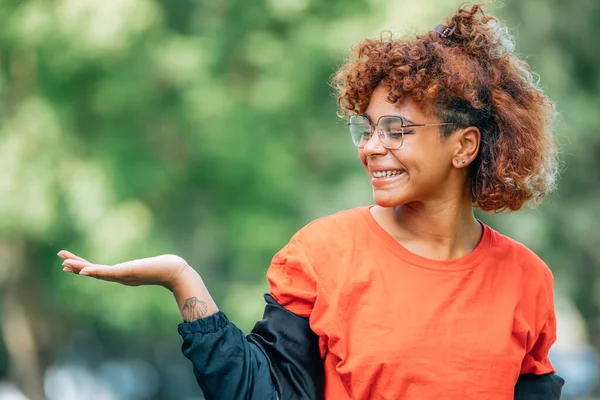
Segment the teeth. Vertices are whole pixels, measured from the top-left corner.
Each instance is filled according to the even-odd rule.
[[[377,171],[373,172],[373,176],[376,178],[386,177],[398,175],[402,173],[404,171],[396,170],[390,170],[386,171]]]

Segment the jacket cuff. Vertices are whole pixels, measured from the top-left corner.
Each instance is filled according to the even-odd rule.
[[[191,334],[201,334],[214,333],[224,328],[230,322],[226,316],[222,311],[220,311],[208,317],[198,319],[194,321],[180,323],[178,326],[178,332],[182,337]]]

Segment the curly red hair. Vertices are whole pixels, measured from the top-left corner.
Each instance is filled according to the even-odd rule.
[[[455,27],[454,33],[445,39],[434,30],[411,40],[390,39],[365,40],[354,48],[353,56],[335,74],[332,82],[338,93],[338,103],[344,116],[364,112],[375,88],[381,85],[389,91],[388,101],[398,103],[408,98],[429,109],[444,122],[455,122],[459,127],[476,126],[481,132],[481,142],[479,154],[469,168],[474,206],[486,211],[519,210],[527,201],[535,205],[554,188],[556,169],[556,151],[551,132],[554,107],[538,86],[528,65],[514,54],[514,44],[505,27],[494,17],[484,13],[480,5],[475,5],[469,10],[462,8],[445,23],[450,27]],[[455,130],[455,126],[442,127],[442,135],[448,136]]]

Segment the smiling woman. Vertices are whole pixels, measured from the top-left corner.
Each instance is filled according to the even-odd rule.
[[[157,284],[172,290],[185,322],[179,325],[184,355],[191,360],[198,381],[207,399],[296,399],[513,400],[558,400],[564,381],[556,375],[547,353],[557,337],[552,274],[544,262],[526,247],[494,230],[474,217],[474,206],[486,211],[517,210],[527,202],[537,203],[554,187],[555,151],[550,131],[552,105],[533,81],[528,66],[512,53],[512,42],[498,20],[475,6],[468,10],[462,9],[432,31],[410,40],[365,40],[333,78],[342,111],[347,118],[351,138],[372,183],[375,205],[347,210],[316,220],[300,230],[273,258],[267,274],[270,287],[264,318],[247,337],[217,308],[198,273],[179,256],[167,255],[107,266],[93,264],[66,251],[60,252],[66,271],[130,285]]]

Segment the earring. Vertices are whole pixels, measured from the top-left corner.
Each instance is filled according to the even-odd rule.
[[[465,163],[466,162],[464,158],[462,161],[462,163]]]

